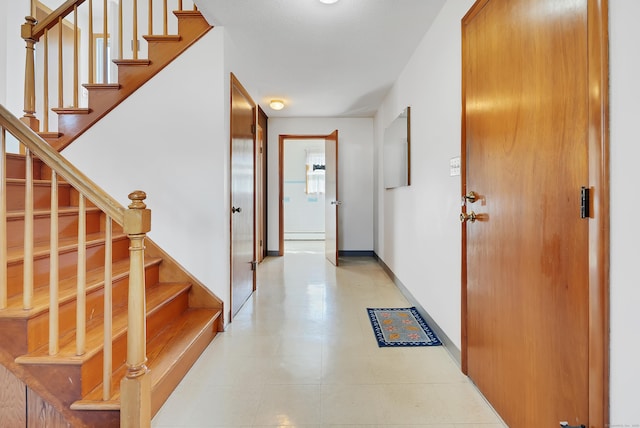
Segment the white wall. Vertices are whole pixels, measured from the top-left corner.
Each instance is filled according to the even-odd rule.
[[[324,153],[325,147],[325,140],[293,140],[287,139],[284,144],[285,148],[284,159],[284,225],[285,239],[323,239],[325,228],[325,219],[324,192],[306,194],[307,188],[307,153]]]
[[[0,80],[4,86],[5,94],[4,104],[12,113],[18,117],[23,116],[24,100],[25,47],[25,42],[20,36],[20,26],[25,22],[24,17],[30,14],[30,4],[29,0],[12,0],[10,1],[2,1],[5,14],[0,14],[0,30],[3,34],[0,38],[0,43],[4,39],[6,52],[5,50],[2,61],[6,61],[3,65],[6,80]]]
[[[228,127],[228,92],[224,69],[224,28],[215,28],[79,138],[62,153],[78,167],[124,205],[128,203],[127,194],[134,189],[142,189],[148,193],[147,205],[152,211],[152,230],[149,236],[229,305],[229,198],[228,175],[229,152]]]
[[[0,104],[6,105],[7,77],[6,75],[7,71],[7,39],[8,21],[7,23],[8,15],[8,2],[0,1],[0,30],[0,54]]]
[[[270,118],[268,125],[268,251],[277,251],[279,242],[278,207],[278,154],[279,134],[310,135],[326,135],[338,128],[339,146],[339,182],[338,186],[339,198],[343,203],[340,208],[339,226],[340,239],[339,250],[373,250],[373,242],[372,234],[373,226],[373,120],[369,118]]]
[[[448,177],[448,161],[460,152],[460,20],[472,4],[472,0],[448,0],[441,12],[378,112],[375,122],[376,146],[376,212],[375,249],[377,253],[455,343],[460,347],[460,227],[458,222],[460,182],[458,177]],[[640,32],[635,19],[640,15],[640,3],[636,0],[616,0],[610,2],[611,128],[611,260],[610,293],[611,299],[610,426],[640,426],[640,407],[637,402],[640,373],[639,315],[640,299],[636,267],[640,258],[640,230],[630,216],[640,211],[640,198],[634,197],[639,182],[634,173],[640,154],[636,122],[640,114],[640,85],[637,80],[640,70],[640,52],[637,48]],[[412,187],[383,191],[381,149],[383,129],[405,105],[412,105]]]
[[[640,28],[637,23],[637,18],[640,14],[640,3],[636,0],[614,0],[609,2],[610,14],[610,58],[611,74],[610,115],[611,135],[610,151],[611,181],[611,267],[610,298],[611,328],[610,379],[611,427],[640,426],[640,407],[638,401],[640,382],[640,369],[638,363],[640,359],[640,291],[637,268],[640,258],[640,230],[629,215],[640,211],[640,199],[635,196],[640,181],[637,176],[637,162],[640,157],[640,148],[637,123],[640,116],[640,84],[637,79],[640,74],[640,51],[637,44],[640,39]]]
[[[375,231],[375,250],[378,255],[445,332],[459,349],[461,345],[460,334],[460,249],[461,235],[458,217],[460,208],[460,177],[449,176],[449,159],[460,154],[460,105],[461,60],[460,20],[474,2],[455,0],[446,3],[383,103],[375,118],[376,150],[376,197],[377,225]],[[411,106],[411,186],[385,190],[383,184],[384,161],[382,157],[384,129],[389,126],[396,116],[407,106]]]

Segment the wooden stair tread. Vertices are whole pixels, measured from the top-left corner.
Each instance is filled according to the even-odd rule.
[[[177,35],[144,35],[143,38],[148,42],[176,42],[181,40],[181,36],[176,34]]]
[[[48,131],[50,132],[38,132],[37,134],[44,139],[51,138],[58,138],[62,136],[62,134],[58,132],[52,131]]]
[[[60,254],[77,249],[77,238],[73,237],[61,238],[58,243]],[[8,264],[16,263],[23,260],[24,250],[22,247],[13,247],[8,249],[7,254],[7,260]],[[87,248],[104,243],[105,239],[105,235],[104,232],[97,232],[86,235],[86,246]],[[46,241],[46,242],[35,243],[34,248],[34,259],[48,256],[50,253],[50,242]],[[113,233],[112,237],[114,241],[121,239],[127,239],[127,235],[123,233]]]
[[[8,184],[15,184],[22,185],[26,183],[26,179],[22,178],[6,178],[7,185]],[[33,182],[34,186],[50,186],[51,184],[51,180],[43,179],[33,179]],[[58,185],[64,185],[68,186],[69,184],[60,179],[58,181]]]
[[[59,207],[58,212],[59,216],[74,215],[79,213],[79,208],[76,206],[67,206],[63,207]],[[24,218],[26,212],[22,211],[7,211],[7,220],[20,219]],[[34,218],[40,217],[45,218],[50,217],[51,213],[50,209],[33,209]],[[86,207],[86,213],[93,213],[101,211],[96,207]]]
[[[81,364],[88,360],[103,349],[103,319],[100,317],[87,324],[86,341],[86,352],[82,355],[76,356],[75,331],[72,331],[60,338],[60,346],[58,354],[54,356],[48,355],[48,344],[26,355],[16,358],[16,363],[27,364]],[[178,283],[163,283],[146,289],[147,316],[161,308],[164,304],[190,288],[190,284]],[[127,308],[114,308],[112,324],[112,341],[126,333],[127,329]]]
[[[89,108],[71,107],[67,107],[63,108],[52,108],[51,110],[55,112],[60,115],[73,114],[78,114],[85,115],[91,113],[91,111]]]
[[[213,327],[213,323],[221,316],[222,311],[213,309],[189,309],[169,324],[151,340],[147,344],[147,366],[150,371],[152,390],[162,381],[164,377],[179,360],[200,335]],[[103,388],[102,383],[83,398],[72,404],[71,409],[96,410],[119,409],[120,389],[120,380],[125,376],[126,366],[122,366],[114,371],[112,378],[112,394],[109,400],[103,401]]]
[[[22,295],[13,296],[7,299],[7,308],[0,311],[0,317],[22,319],[32,318],[49,310],[49,286],[34,288],[33,303],[33,307],[28,310],[22,309],[23,302]],[[74,277],[59,280],[59,293],[58,303],[61,305],[75,299],[77,294],[77,279]],[[104,286],[104,267],[86,272],[86,288],[87,294]],[[112,265],[112,283],[129,275],[129,260],[115,261]],[[162,258],[155,258],[148,257],[144,259],[146,268],[162,262]]]
[[[151,62],[147,59],[114,59],[112,60],[116,65],[121,66],[148,66]]]
[[[85,84],[82,84],[83,87],[89,90],[116,90],[120,89],[121,85],[117,83],[90,83]]]
[[[172,12],[178,17],[199,17],[197,18],[203,17],[200,11],[196,10],[177,10]]]

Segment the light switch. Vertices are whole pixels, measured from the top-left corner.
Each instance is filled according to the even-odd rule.
[[[461,172],[460,170],[461,168],[461,160],[459,156],[450,159],[450,176],[460,176]]]

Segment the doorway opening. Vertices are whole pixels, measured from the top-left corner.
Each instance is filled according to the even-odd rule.
[[[306,241],[325,241],[325,214],[324,210],[325,196],[325,140],[318,138],[294,139],[284,139],[283,156],[283,229],[286,253],[288,248],[297,248]]]
[[[324,238],[325,255],[330,262],[337,266],[339,241],[338,226],[339,218],[338,177],[338,129],[329,134],[325,135],[279,135],[279,255],[283,257],[285,249],[285,229],[291,242],[294,238],[305,239],[314,239],[321,242]],[[285,190],[285,167],[287,163],[285,155],[285,145],[286,141],[291,141],[291,146],[297,149],[298,156],[290,156],[296,169],[295,175],[288,175],[286,179],[287,190]],[[314,216],[314,224],[305,231],[300,225],[309,225],[307,216]],[[324,231],[321,227],[322,213],[315,210],[324,208]],[[295,187],[298,201],[293,201],[291,191]],[[301,210],[306,207],[314,214],[306,214]],[[285,203],[291,207],[285,216]],[[289,222],[285,228],[285,217],[290,217]],[[297,208],[293,203],[301,202]],[[323,144],[324,150],[320,149]]]

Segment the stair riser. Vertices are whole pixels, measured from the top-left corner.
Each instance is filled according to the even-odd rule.
[[[22,182],[18,183],[14,182],[7,182],[7,211],[23,211],[25,208],[25,184]],[[51,210],[51,187],[50,183],[44,182],[38,182],[34,184],[33,195],[34,209],[39,210]],[[71,206],[71,187],[67,184],[60,184],[58,187],[58,206],[61,207]]]
[[[7,178],[21,179],[25,179],[26,163],[24,155],[12,154],[7,153],[6,158],[6,166],[7,170],[6,175]],[[38,159],[33,159],[33,179],[41,179],[41,171],[43,163]]]
[[[203,16],[196,14],[183,14],[177,13],[176,15],[178,19],[178,33],[182,38],[184,40],[191,40],[198,37],[209,28],[211,28],[209,24]]]
[[[7,281],[9,297],[22,293],[23,286],[24,268],[23,260],[8,264],[8,274]],[[73,249],[65,252],[61,252],[59,258],[59,279],[71,278],[77,276],[77,250]],[[34,289],[47,285],[49,281],[50,259],[49,255],[37,258],[34,262]],[[104,266],[104,241],[87,247],[86,253],[86,270],[89,271]],[[112,250],[113,262],[127,258],[129,253],[129,241],[127,237],[113,241],[113,250]]]
[[[165,304],[161,309],[147,316],[147,341],[151,340],[162,328],[181,313],[187,309],[188,305],[188,293],[184,292]],[[103,352],[101,351],[82,365],[82,383],[81,390],[83,396],[99,385],[102,381]],[[127,339],[126,334],[116,338],[113,342],[113,364],[112,366],[114,370],[126,362],[126,345]]]
[[[58,238],[77,238],[78,234],[78,213],[64,213],[58,217]],[[9,248],[24,246],[24,218],[10,218],[7,224],[7,239]],[[34,243],[46,243],[50,242],[50,214],[37,215],[34,220]],[[101,219],[101,213],[98,211],[87,212],[86,221],[87,234],[100,232],[102,228]]]
[[[46,312],[29,320],[28,325],[28,351],[31,352],[49,343],[48,333],[49,325],[49,313]],[[88,292],[86,299],[86,320],[88,324],[93,320],[104,318],[104,288],[100,287]],[[76,317],[77,303],[75,299],[59,305],[59,337],[64,336],[76,328]],[[112,291],[113,296],[112,301],[113,311],[126,307],[127,304],[129,281],[128,275],[113,282]],[[145,268],[145,286],[149,287],[157,283],[159,274],[159,266],[155,264]]]

